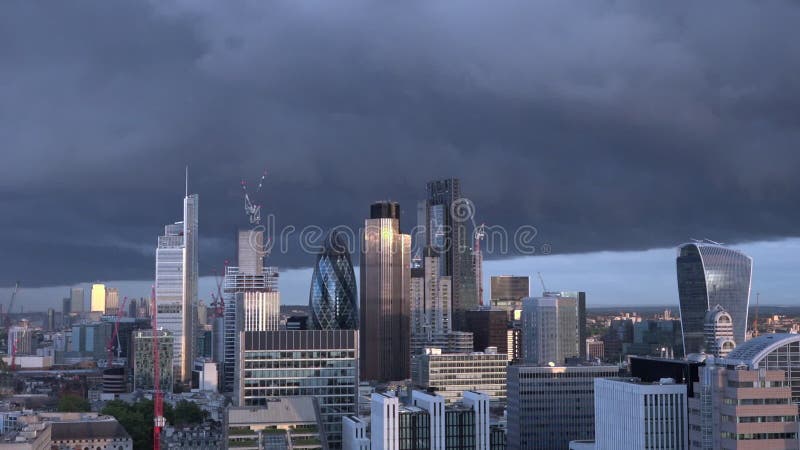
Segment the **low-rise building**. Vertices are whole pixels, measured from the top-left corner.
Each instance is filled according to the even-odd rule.
[[[322,449],[322,442],[319,427],[320,418],[318,402],[312,396],[294,396],[271,399],[263,405],[256,407],[229,407],[226,415],[224,427],[226,447],[241,449],[261,449],[266,448],[280,450],[295,448],[312,449]]]
[[[417,387],[432,390],[443,397],[448,404],[462,400],[463,392],[473,390],[485,392],[493,402],[506,401],[506,373],[508,365],[508,360],[506,354],[498,353],[495,348],[487,348],[485,352],[455,353],[443,353],[441,349],[429,348],[426,353],[415,357],[415,369],[412,381]]]

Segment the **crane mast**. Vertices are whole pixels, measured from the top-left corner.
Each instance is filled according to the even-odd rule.
[[[153,359],[154,391],[153,395],[154,411],[153,446],[153,450],[160,450],[160,440],[162,428],[166,425],[166,421],[163,415],[163,394],[160,387],[160,352],[157,321],[157,309],[155,291],[153,286],[151,294],[152,315],[151,313],[152,335]]]

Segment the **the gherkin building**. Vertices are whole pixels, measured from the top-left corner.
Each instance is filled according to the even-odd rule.
[[[334,230],[326,238],[324,248],[317,258],[312,277],[309,297],[310,317],[310,327],[314,329],[326,330],[337,329],[358,329],[359,325],[358,302],[356,280],[348,247],[348,241],[342,233]]]

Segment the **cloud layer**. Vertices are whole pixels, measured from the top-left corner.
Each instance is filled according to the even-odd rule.
[[[279,225],[359,226],[373,201],[390,197],[404,205],[404,229],[413,226],[414,202],[424,195],[424,182],[439,177],[460,176],[465,194],[476,203],[479,221],[512,228],[531,223],[556,253],[665,247],[693,237],[732,242],[797,236],[800,144],[800,28],[800,6],[794,1],[631,2],[627,1],[414,1],[394,3],[362,1],[199,1],[34,3],[21,0],[0,3],[0,147],[3,157],[0,167],[0,285],[20,279],[28,285],[62,284],[91,279],[145,279],[153,276],[153,247],[163,224],[180,219],[184,164],[191,165],[191,190],[201,194],[201,269],[206,273],[233,255],[233,230],[245,223],[238,184],[243,176],[254,182],[266,166],[265,209],[276,214]],[[272,263],[287,267],[310,265],[314,256],[293,252],[273,257]]]

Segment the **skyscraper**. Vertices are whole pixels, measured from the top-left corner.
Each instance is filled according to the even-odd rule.
[[[716,305],[721,305],[732,318],[734,340],[738,346],[743,343],[745,339],[752,271],[752,258],[739,251],[711,242],[693,242],[679,246],[676,262],[678,288],[683,336],[684,354],[697,353],[704,349],[704,320],[706,312]]]
[[[522,336],[523,340],[523,358],[526,363],[544,365],[551,363],[558,365],[564,365],[566,359],[578,357],[580,353],[578,326],[578,313],[577,302],[574,298],[551,295],[539,298],[526,298],[523,302]]]
[[[184,220],[173,224],[166,225],[164,235],[159,237],[156,253],[155,291],[158,319],[161,326],[172,334],[174,341],[173,365],[177,368],[180,381],[187,384],[190,380],[195,351],[194,336],[197,296],[198,271],[197,248],[198,218],[199,195],[186,193],[183,208]]]
[[[333,329],[358,329],[359,325],[356,280],[345,234],[333,229],[326,238],[324,249],[318,254],[312,277],[309,298],[309,306],[311,325],[312,329],[328,330]]]
[[[511,311],[521,309],[522,299],[530,296],[529,283],[529,277],[525,276],[502,275],[500,276],[492,276],[490,280],[490,292],[491,306],[501,308],[507,311]]]
[[[104,310],[105,314],[112,315],[117,314],[119,307],[119,292],[118,288],[114,288],[108,287],[106,290],[106,295],[104,305]]]
[[[427,184],[426,211],[418,213],[418,219],[424,219],[424,223],[420,225],[425,227],[426,239],[426,246],[433,248],[441,257],[441,275],[451,277],[452,287],[452,300],[453,330],[466,331],[465,312],[478,306],[478,294],[473,266],[472,241],[467,225],[472,218],[471,203],[461,195],[460,181],[454,178],[432,181]]]
[[[222,384],[224,392],[231,392],[234,388],[239,352],[239,334],[243,331],[270,331],[278,329],[280,318],[280,295],[278,289],[279,274],[276,267],[264,267],[264,259],[265,253],[263,231],[257,230],[239,230],[238,235],[238,262],[243,262],[244,266],[230,266],[226,268],[224,282],[225,308],[224,312],[222,370]]]
[[[410,286],[410,235],[400,233],[400,212],[398,203],[386,201],[371,205],[370,218],[366,220],[360,262],[360,325],[361,329],[360,366],[362,380],[393,381],[409,378],[410,309],[409,300]]]
[[[91,293],[90,312],[104,312],[105,308],[106,293],[106,289],[105,285],[101,284],[93,284],[92,287]]]
[[[411,318],[411,354],[419,354],[425,346],[430,346],[433,341],[442,341],[437,338],[451,332],[451,278],[440,274],[441,265],[439,256],[429,247],[422,252],[421,267],[411,268],[410,312]]]
[[[85,296],[84,289],[80,287],[73,287],[70,291],[70,295],[71,303],[70,301],[71,312],[80,313],[84,311],[84,302]]]

